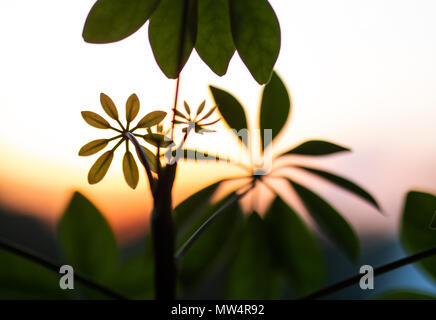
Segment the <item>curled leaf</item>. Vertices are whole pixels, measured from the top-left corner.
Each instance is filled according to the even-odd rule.
[[[138,183],[139,179],[139,173],[137,165],[135,160],[131,152],[127,150],[123,158],[123,171],[125,180],[129,186],[133,189],[135,189]]]
[[[79,156],[89,156],[94,154],[106,147],[109,141],[110,140],[104,139],[99,139],[90,142],[86,144],[81,148],[79,152]]]
[[[165,117],[167,113],[163,111],[154,111],[149,113],[140,120],[137,125],[138,128],[148,128],[156,125],[160,123]]]
[[[106,174],[108,170],[113,159],[113,151],[107,151],[97,159],[97,160],[91,168],[88,174],[88,182],[91,184],[95,184],[102,180]]]
[[[114,103],[111,98],[103,93],[101,93],[100,96],[100,101],[102,106],[104,110],[112,119],[117,120],[118,120],[118,112]]]
[[[106,129],[110,128],[110,124],[102,117],[96,113],[89,111],[82,111],[81,114],[84,120],[90,125],[97,128],[102,129]]]
[[[144,140],[149,143],[156,147],[160,147],[165,148],[172,144],[174,142],[163,134],[153,133],[149,133],[143,136]]]
[[[139,111],[140,107],[140,103],[138,98],[136,94],[132,94],[128,99],[126,103],[126,119],[128,123],[129,123],[135,119]]]

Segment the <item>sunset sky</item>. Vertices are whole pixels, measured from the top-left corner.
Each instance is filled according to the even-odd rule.
[[[397,233],[400,212],[405,193],[412,188],[436,193],[436,36],[435,1],[367,0],[363,1],[335,0],[270,0],[281,24],[282,46],[276,69],[292,93],[293,111],[285,131],[274,144],[274,152],[283,151],[306,139],[321,138],[350,147],[354,152],[304,162],[339,173],[357,182],[371,192],[381,204],[385,217],[361,201],[338,189],[317,180],[306,180],[308,184],[328,199],[342,212],[361,235],[371,233],[390,235]],[[107,132],[86,126],[79,112],[85,109],[103,114],[99,101],[100,91],[108,94],[123,113],[127,96],[136,92],[141,102],[140,116],[155,109],[170,111],[175,82],[166,78],[155,63],[147,37],[147,24],[130,37],[118,43],[103,45],[86,44],[81,37],[84,21],[95,0],[65,2],[52,0],[34,1],[2,0],[0,4],[0,27],[2,31],[0,58],[0,106],[1,110],[0,149],[0,203],[40,217],[53,225],[64,209],[73,190],[80,190],[94,201],[107,217],[122,241],[133,239],[145,228],[151,203],[146,186],[145,175],[141,172],[140,184],[134,192],[124,183],[121,168],[122,152],[118,152],[107,175],[101,183],[91,186],[87,182],[87,172],[97,157],[77,157],[78,151],[83,144],[100,137],[107,137]],[[180,101],[186,100],[194,107],[207,98],[207,107],[213,106],[207,85],[212,84],[235,94],[245,106],[252,126],[256,126],[260,88],[235,53],[227,74],[221,78],[215,75],[194,52],[182,73]],[[210,164],[181,164],[175,189],[175,202],[179,202],[191,193],[221,177],[241,174],[241,170],[230,166]],[[218,133],[192,139],[191,144],[210,151],[231,155],[238,152],[238,142],[218,124]]]

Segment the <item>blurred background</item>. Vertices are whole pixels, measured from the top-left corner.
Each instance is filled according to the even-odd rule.
[[[320,138],[353,148],[351,153],[314,160],[309,163],[351,178],[373,194],[383,209],[383,216],[363,202],[323,183],[310,184],[313,188],[332,202],[358,232],[363,250],[362,264],[380,265],[406,255],[397,242],[400,215],[406,193],[410,188],[436,193],[436,40],[434,36],[436,3],[430,0],[300,1],[270,0],[282,27],[282,46],[276,69],[292,94],[293,108],[288,124],[274,145],[274,151],[283,151],[306,139]],[[87,182],[87,173],[96,157],[77,157],[78,149],[87,142],[105,136],[105,132],[86,126],[79,111],[86,110],[102,113],[98,95],[103,92],[110,95],[120,110],[124,110],[125,101],[131,93],[136,93],[141,101],[141,115],[154,109],[170,110],[175,83],[164,76],[155,63],[147,38],[147,25],[122,42],[103,45],[86,44],[81,37],[84,21],[95,0],[74,2],[2,0],[0,4],[0,25],[2,36],[0,56],[0,101],[1,115],[0,138],[0,235],[48,255],[55,255],[54,234],[56,225],[74,190],[79,190],[92,200],[104,214],[115,231],[119,245],[126,246],[136,243],[148,229],[148,218],[151,202],[146,186],[145,175],[141,175],[139,187],[133,191],[124,183],[121,168],[121,153],[117,154],[107,175],[101,183],[91,186]],[[213,104],[207,85],[212,84],[235,94],[244,105],[252,127],[257,123],[260,89],[236,54],[231,61],[228,73],[221,78],[212,73],[194,52],[182,73],[181,98],[194,107],[206,98],[209,107]],[[239,169],[227,165],[182,163],[179,170],[174,193],[176,204],[201,188],[221,178],[242,174]],[[426,277],[410,266],[378,278],[377,291],[392,287],[416,288],[430,292],[436,291]],[[192,139],[191,144],[212,152],[230,155],[238,153],[238,142],[218,123],[215,134]],[[356,273],[358,269],[326,243],[330,283]],[[339,296],[351,294],[344,290]]]

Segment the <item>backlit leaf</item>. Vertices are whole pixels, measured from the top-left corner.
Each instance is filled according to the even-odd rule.
[[[103,93],[101,93],[100,96],[100,101],[103,108],[107,115],[108,114],[112,119],[117,120],[118,118],[118,112],[116,107],[114,103],[111,98]]]
[[[227,92],[221,89],[211,86],[209,86],[216,105],[221,114],[223,119],[225,120],[229,127],[238,131],[242,129],[247,129],[247,122],[244,110],[242,106],[238,100],[234,96]],[[248,143],[248,139],[244,139],[240,135],[236,136],[244,143]]]
[[[83,31],[83,37],[86,42],[95,43],[108,43],[121,40],[129,36],[140,28],[151,15],[161,0],[98,0],[92,8],[87,17]]]
[[[233,42],[231,31],[231,27],[228,0],[198,0],[198,30],[195,48],[202,60],[217,74],[221,76],[226,73],[230,60],[234,54],[235,48]]]
[[[123,158],[123,171],[125,180],[129,186],[133,189],[135,189],[138,183],[139,179],[139,171],[135,160],[131,152],[127,150]]]
[[[152,111],[145,116],[138,122],[137,127],[140,128],[148,128],[156,125],[163,121],[163,120],[166,116],[167,113],[163,111]]]
[[[350,149],[330,142],[321,140],[309,140],[297,146],[282,155],[287,155],[292,154],[299,155],[318,156],[334,154],[334,153],[346,151],[350,151]]]
[[[150,168],[153,172],[157,172],[158,167],[157,166],[157,162],[156,155],[151,151],[147,148],[143,146],[141,146],[144,151],[145,154],[147,159],[150,166]]]
[[[154,133],[150,133],[143,136],[144,140],[149,143],[156,147],[160,147],[165,148],[172,144],[173,142],[171,139],[166,136],[162,134]]]
[[[106,129],[110,128],[110,125],[104,118],[97,114],[93,112],[89,111],[82,111],[81,114],[84,120],[90,125],[97,128],[102,129]]]
[[[106,174],[108,170],[113,159],[113,151],[107,151],[97,159],[93,166],[91,168],[88,174],[88,182],[91,184],[95,184],[102,180]]]
[[[190,107],[189,106],[187,102],[185,100],[184,103],[184,107],[188,115],[192,114],[191,113]]]
[[[267,0],[230,0],[231,25],[233,40],[239,55],[257,82],[261,84],[265,84],[269,81],[280,50],[280,27],[276,15]]]
[[[291,101],[287,90],[284,84],[276,72],[273,72],[271,79],[263,89],[260,112],[261,147],[262,145],[264,150],[279,133],[286,123],[291,109]],[[272,129],[272,134],[271,141],[265,141],[265,130]]]
[[[94,154],[103,149],[107,146],[109,141],[106,139],[99,139],[90,142],[84,145],[79,151],[79,156],[89,156]]]
[[[140,109],[140,103],[138,98],[136,94],[132,94],[128,99],[126,103],[126,119],[128,123],[129,123],[135,119]]]
[[[196,37],[197,21],[197,0],[162,0],[160,4],[150,19],[149,30],[149,39],[155,59],[160,68],[167,77],[174,79],[178,77],[179,73],[188,59],[194,47]]]
[[[343,217],[328,203],[318,195],[294,181],[290,181],[295,190],[299,195],[308,211],[315,221],[319,226],[321,230],[325,232],[335,244],[345,252],[354,263],[358,261],[360,253],[359,244],[359,240],[355,232]]]

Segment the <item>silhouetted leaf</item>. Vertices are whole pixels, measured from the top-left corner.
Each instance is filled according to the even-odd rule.
[[[150,168],[153,172],[157,172],[157,162],[156,155],[147,148],[143,146],[141,146],[145,153],[147,159],[150,166]]]
[[[296,168],[299,168],[319,176],[319,177],[323,178],[336,185],[343,188],[365,200],[372,204],[376,209],[380,210],[379,206],[375,199],[366,191],[362,188],[351,181],[344,178],[331,173],[319,169],[311,168],[303,166],[296,166]]]
[[[197,17],[197,5],[196,0],[162,0],[160,4],[150,19],[149,30],[149,39],[155,59],[157,63],[165,75],[169,78],[176,78],[188,59],[194,46],[196,37]],[[186,19],[183,18],[186,9]],[[181,58],[180,55],[182,46],[183,48]],[[183,34],[183,30],[187,31]]]
[[[200,115],[201,113],[204,109],[206,101],[204,100],[199,106],[197,109],[196,114],[196,116]]]
[[[103,149],[107,146],[109,141],[106,139],[99,139],[90,142],[84,145],[79,151],[79,156],[89,156],[94,154]]]
[[[261,146],[265,149],[279,133],[282,129],[286,122],[291,109],[291,101],[287,90],[284,84],[276,72],[273,72],[271,79],[263,90],[260,113]],[[264,141],[265,132],[263,131],[267,129],[272,129],[272,134],[271,141]]]
[[[211,86],[209,86],[210,89],[215,102],[223,118],[226,122],[230,128],[234,129],[237,131],[248,128],[246,118],[243,107],[237,99],[229,93],[221,89]],[[247,139],[237,136],[242,142],[248,143]]]
[[[238,204],[236,202],[218,216],[208,227],[206,231],[196,240],[192,246],[186,253],[182,259],[180,270],[180,279],[181,283],[185,288],[189,289],[200,283],[204,282],[208,276],[212,276],[217,267],[221,265],[231,257],[235,249],[234,244],[239,235],[239,232],[242,225],[243,217]],[[230,195],[213,206],[208,205],[202,215],[205,218],[196,220],[190,226],[188,235],[191,236],[200,226],[204,222],[229,199]]]
[[[372,298],[372,299],[381,300],[436,300],[436,296],[431,295],[424,293],[416,291],[402,290],[396,290],[394,291],[390,291]]]
[[[165,136],[166,135],[155,133],[150,133],[143,136],[144,140],[149,143],[156,147],[160,147],[165,148],[172,144],[173,142],[170,138]]]
[[[417,191],[410,191],[407,195],[405,202],[401,224],[401,228],[400,237],[403,245],[407,251],[413,254],[436,247],[436,230],[431,227],[432,220],[436,214],[436,196],[431,194]],[[421,260],[420,264],[436,281],[436,257],[434,256]]]
[[[234,43],[242,60],[258,83],[263,84],[267,83],[270,79],[272,71],[280,50],[280,27],[276,15],[267,0],[230,0],[231,26]]]
[[[248,219],[243,230],[242,238],[235,258],[230,267],[227,285],[227,292],[226,299],[242,299],[246,300],[269,299],[277,298],[278,290],[276,275],[273,270],[272,259],[269,249],[267,231],[265,222],[259,217],[257,213],[252,213]]]
[[[196,121],[199,122],[208,118],[211,116],[217,107],[218,106],[215,106],[213,107],[204,115],[198,120]]]
[[[360,253],[359,244],[359,240],[355,232],[343,217],[328,203],[318,195],[294,181],[289,180],[296,191],[301,198],[308,211],[318,225],[330,238],[338,247],[345,251],[351,260],[355,263],[358,261]]]
[[[146,128],[154,126],[158,124],[163,121],[164,118],[166,117],[167,113],[163,111],[152,111],[145,116],[138,122],[137,127],[140,128]]]
[[[97,208],[86,198],[82,194],[75,192],[71,200],[58,225],[58,236],[63,253],[67,261],[75,270],[95,279],[104,279],[113,269],[115,265],[117,256],[117,250],[115,238],[109,225]]]
[[[265,217],[265,221],[268,227],[268,235],[271,242],[271,251],[274,255],[274,260],[286,275],[293,285],[297,294],[303,296],[313,292],[320,288],[324,281],[325,275],[323,257],[317,242],[309,230],[292,208],[291,208],[278,197],[277,197],[268,211]]]
[[[117,120],[118,120],[118,112],[116,107],[114,103],[110,97],[103,93],[101,93],[100,96],[100,101],[103,108],[107,115],[108,114],[112,119]]]
[[[126,103],[126,119],[128,123],[129,123],[135,119],[140,109],[140,103],[138,98],[136,94],[131,94],[133,95],[130,95]]]
[[[99,0],[94,5],[88,15],[83,32],[83,37],[86,42],[95,43],[108,43],[121,40],[129,36],[140,28],[152,14],[160,0]]]
[[[123,171],[125,180],[129,186],[133,189],[135,189],[138,183],[139,179],[139,171],[135,160],[131,152],[127,150],[123,158]]]
[[[345,151],[350,151],[350,149],[327,141],[319,140],[309,140],[297,146],[282,155],[286,155],[293,154],[298,155],[319,156],[332,154]]]
[[[187,102],[185,100],[184,103],[184,107],[188,115],[192,114],[191,113],[190,107],[189,106]]]
[[[108,170],[113,159],[113,151],[107,151],[99,157],[91,168],[88,174],[88,182],[91,184],[95,184],[102,180],[106,174]]]
[[[97,128],[102,129],[106,129],[110,128],[110,125],[104,118],[97,114],[93,112],[89,111],[82,111],[81,114],[84,120],[90,125]]]
[[[198,28],[197,37],[195,45],[196,50],[204,62],[210,67],[212,71],[221,76],[227,72],[228,65],[234,53],[235,49],[232,38],[228,0],[198,0]]]

